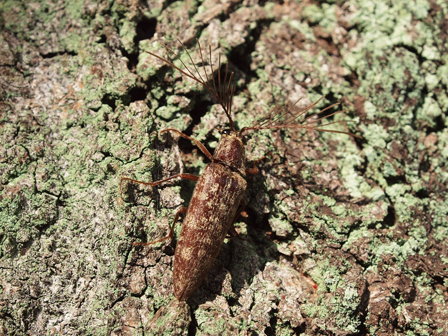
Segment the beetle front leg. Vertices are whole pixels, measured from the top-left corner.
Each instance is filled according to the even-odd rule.
[[[171,239],[173,235],[175,226],[181,213],[186,213],[188,209],[187,207],[183,207],[179,210],[178,210],[175,216],[173,224],[170,229],[170,231],[168,235],[166,237],[158,239],[154,241],[150,242],[135,242],[134,241],[133,246],[137,246],[141,245],[146,246],[158,243],[167,239]]]
[[[200,141],[193,138],[183,133],[178,130],[174,129],[165,129],[160,132],[160,134],[162,134],[169,131],[174,132],[186,139],[187,139],[193,142],[202,152],[205,155],[211,160],[212,159],[212,155],[210,153],[206,148]]]

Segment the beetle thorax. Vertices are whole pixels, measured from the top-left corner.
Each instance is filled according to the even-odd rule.
[[[245,177],[245,165],[246,157],[244,145],[242,141],[239,137],[234,134],[229,135],[223,135],[219,142],[217,147],[214,152],[213,161],[224,164],[232,169],[239,171]]]

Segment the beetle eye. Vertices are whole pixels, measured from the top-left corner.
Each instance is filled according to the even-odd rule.
[[[230,135],[231,134],[231,130],[230,129],[226,129],[222,131],[222,134],[225,135]]]

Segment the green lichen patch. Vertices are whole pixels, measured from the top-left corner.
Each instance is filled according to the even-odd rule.
[[[234,335],[240,332],[242,319],[237,317],[232,317],[228,304],[223,297],[217,297],[216,300],[200,305],[196,311],[195,309],[195,319],[198,325],[198,335],[205,335],[216,334],[227,335]]]

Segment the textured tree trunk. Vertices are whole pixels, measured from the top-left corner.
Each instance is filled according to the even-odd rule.
[[[146,335],[320,335],[415,335],[419,334],[446,335],[448,326],[447,254],[448,64],[447,7],[445,1],[350,1],[308,2],[208,1],[201,2],[117,1],[38,1],[30,3],[4,0],[0,7],[0,335]],[[152,182],[182,172],[199,174],[208,162],[189,142],[156,132],[169,127],[184,131],[203,142],[212,152],[219,136],[218,127],[226,128],[226,115],[206,90],[144,51],[148,50],[167,58],[169,54],[162,43],[188,59],[176,39],[182,40],[198,68],[203,66],[195,37],[210,54],[216,70],[220,52],[223,66],[228,65],[236,85],[233,108],[236,127],[251,126],[273,107],[303,98],[301,107],[326,95],[319,108],[341,101],[345,119],[349,131],[363,137],[303,130],[264,131],[248,133],[247,152],[252,161],[270,152],[274,153],[260,164],[260,174],[247,179],[246,208],[249,217],[238,219],[237,228],[245,239],[226,241],[208,277],[186,304],[174,301],[172,271],[175,241],[135,248],[132,242],[149,241],[165,236],[179,206],[187,205],[194,184],[175,181],[153,188],[125,183],[120,198],[119,183],[121,175]]]

